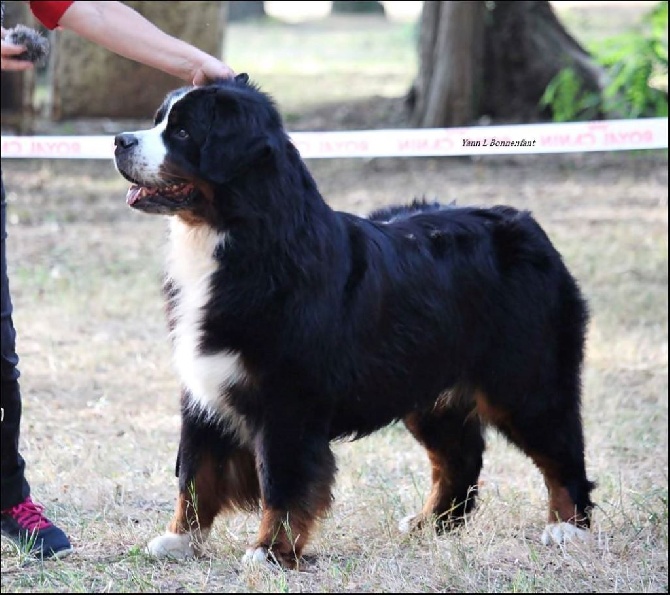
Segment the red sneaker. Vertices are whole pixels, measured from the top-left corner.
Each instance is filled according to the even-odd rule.
[[[43,514],[43,507],[35,503],[29,498],[11,508],[1,511],[1,533],[16,543],[22,550],[27,549],[31,555],[44,559],[64,557],[72,551],[71,543],[63,531],[48,520]]]

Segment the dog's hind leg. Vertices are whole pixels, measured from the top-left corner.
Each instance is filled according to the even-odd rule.
[[[147,552],[158,557],[186,558],[199,554],[216,516],[224,510],[237,509],[253,510],[258,508],[260,492],[252,451],[237,446],[232,437],[224,434],[220,426],[207,424],[184,417],[177,466],[177,474],[179,478],[179,490],[173,517],[168,526],[166,533],[153,539],[147,546]]]
[[[499,405],[488,395],[481,391],[476,394],[477,409],[480,415],[501,430],[506,437],[532,459],[543,475],[549,498],[548,522],[542,537],[543,543],[560,542],[572,537],[585,538],[588,534],[592,504],[590,494],[595,484],[587,479],[585,468],[583,431],[578,398],[569,403],[546,394],[512,413]]]
[[[485,443],[479,418],[474,411],[474,404],[459,401],[452,405],[446,400],[440,399],[430,411],[412,413],[404,418],[405,425],[416,439],[426,448],[432,470],[432,485],[430,493],[420,514],[402,519],[400,526],[401,531],[407,532],[419,529],[430,522],[439,533],[453,528],[462,522],[466,514],[474,508],[476,501],[478,479],[482,466]]]

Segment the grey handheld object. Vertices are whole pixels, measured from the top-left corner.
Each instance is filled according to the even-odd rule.
[[[22,45],[26,47],[26,51],[16,56],[15,59],[24,60],[28,60],[39,66],[44,66],[50,49],[49,43],[48,39],[36,30],[24,25],[19,24],[7,31],[4,41],[17,45]]]

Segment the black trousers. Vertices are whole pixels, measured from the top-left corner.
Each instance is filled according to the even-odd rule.
[[[30,489],[24,475],[25,463],[19,452],[19,439],[22,404],[19,383],[18,357],[15,346],[16,334],[12,319],[12,307],[7,270],[6,247],[7,230],[6,225],[6,199],[4,185],[0,172],[1,198],[0,204],[1,214],[1,257],[0,285],[1,361],[1,374],[0,399],[2,410],[0,456],[1,460],[0,473],[1,500],[0,509],[5,510],[25,500],[30,495]]]

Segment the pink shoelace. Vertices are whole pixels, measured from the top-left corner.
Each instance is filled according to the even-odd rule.
[[[49,527],[53,524],[42,514],[44,506],[37,504],[32,501],[31,497],[29,497],[19,504],[9,509],[3,510],[2,513],[13,517],[23,529],[30,531],[38,531]]]

